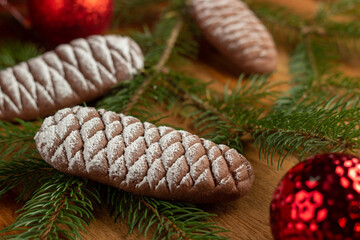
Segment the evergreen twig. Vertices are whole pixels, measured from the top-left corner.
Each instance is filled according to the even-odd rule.
[[[21,42],[18,40],[14,40],[16,41],[8,41],[1,45],[0,50],[0,70],[9,67],[11,67],[18,63],[23,61],[27,61],[29,59],[37,56],[43,52],[43,50],[34,44],[32,43],[27,43]]]
[[[219,227],[214,223],[208,221],[213,215],[205,212],[197,208],[192,204],[188,204],[164,201],[146,197],[137,196],[108,187],[105,191],[106,204],[110,209],[112,214],[115,218],[115,221],[119,219],[122,223],[126,218],[129,226],[129,234],[133,231],[136,226],[141,234],[142,234],[146,237],[150,229],[154,226],[154,231],[152,239],[217,239],[227,239],[224,237],[217,234],[227,231],[223,228]],[[121,199],[120,203],[117,199]]]
[[[34,154],[33,149],[34,145],[33,138],[38,129],[41,123],[27,122],[19,119],[15,121],[17,121],[18,125],[4,121],[0,121],[0,128],[2,129],[2,133],[0,133],[0,161],[6,159],[10,154],[14,157],[22,156],[22,155],[31,153]]]
[[[26,156],[20,157],[15,157],[8,161],[0,161],[0,198],[7,192],[11,190],[15,189],[20,192],[16,200],[22,201],[31,197],[38,185],[52,173],[56,171],[52,168],[41,159],[37,157],[33,157],[24,155]]]
[[[33,194],[32,198],[26,202],[22,209],[19,210],[20,214],[16,221],[11,225],[3,229],[0,233],[16,231],[20,231],[21,234],[4,236],[4,239],[44,239],[58,239],[62,238],[69,239],[82,239],[79,230],[85,231],[84,225],[94,218],[92,214],[93,206],[91,199],[99,199],[98,193],[92,189],[86,189],[86,182],[75,177],[70,177],[60,172],[54,171]]]
[[[147,77],[141,85],[133,95],[124,109],[123,112],[128,113],[134,106],[138,102],[139,98],[146,90],[152,81],[154,75],[158,74],[163,68],[166,63],[170,57],[172,50],[174,47],[178,38],[180,32],[183,25],[183,20],[179,17],[178,16],[177,21],[175,27],[173,28],[169,37],[166,43],[166,46],[159,60],[155,66],[154,65],[154,70],[151,74],[151,75]]]
[[[170,57],[171,52],[175,45],[182,27],[183,26],[183,22],[181,18],[179,17],[178,16],[177,21],[175,27],[173,28],[169,37],[166,43],[166,46],[164,51],[158,63],[154,66],[154,70],[157,72],[161,71],[164,66]]]

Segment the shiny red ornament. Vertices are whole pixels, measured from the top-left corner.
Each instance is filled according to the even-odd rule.
[[[314,156],[298,164],[290,170],[283,178],[276,189],[271,203],[270,216],[272,232],[275,240],[351,240],[360,239],[360,159],[351,155],[335,154],[323,154]]]
[[[44,37],[54,43],[59,43],[68,42],[73,39],[81,37],[86,37],[90,35],[103,33],[108,27],[111,22],[113,11],[113,0],[28,0],[28,10],[31,23],[35,30],[39,32]]]

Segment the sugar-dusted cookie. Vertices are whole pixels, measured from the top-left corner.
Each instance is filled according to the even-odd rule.
[[[62,108],[76,105],[86,101],[94,99],[102,95],[119,82],[130,79],[143,67],[143,55],[138,45],[130,38],[113,35],[103,36],[95,35],[85,39],[77,39],[68,44],[59,45],[55,50],[47,52],[40,56],[21,63],[13,67],[0,71],[0,120],[7,120],[11,121],[15,118],[29,120],[53,114],[57,110]]]
[[[245,194],[251,188],[254,178],[252,166],[244,157],[235,150],[223,145],[218,145],[185,131],[178,131],[169,127],[158,127],[147,122],[142,122],[136,118],[103,110],[98,110],[88,107],[76,107],[59,110],[56,114],[45,119],[41,128],[35,136],[36,145],[43,159],[55,168],[63,172],[97,181],[135,194],[155,197],[161,199],[200,203],[220,202],[235,199]]]
[[[246,73],[256,73],[258,74],[269,73],[277,69],[277,51],[272,37],[269,33],[266,28],[249,8],[240,0],[190,0],[189,5],[193,16],[198,25],[209,42],[217,48],[222,54],[226,56],[242,71]]]

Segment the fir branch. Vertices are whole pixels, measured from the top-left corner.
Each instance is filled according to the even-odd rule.
[[[359,108],[354,110],[344,110],[340,112],[329,110],[298,111],[290,113],[278,111],[259,120],[258,124],[259,128],[255,129],[253,135],[255,142],[260,148],[259,155],[264,154],[265,159],[272,160],[275,153],[279,153],[278,167],[280,167],[288,154],[297,153],[300,160],[304,157],[320,152],[343,152],[348,150],[353,151],[360,148],[360,130],[357,128],[358,122],[348,122],[349,118],[357,119],[359,116]]]
[[[328,35],[330,35],[334,37],[343,38],[356,38],[360,37],[360,26],[359,22],[355,21],[343,22],[331,21],[327,21],[329,22],[324,23],[323,28],[325,28],[327,32]]]
[[[164,201],[146,197],[137,196],[109,187],[106,191],[106,205],[109,206],[111,213],[114,217],[115,221],[119,219],[122,223],[127,218],[130,233],[137,227],[140,233],[146,237],[150,229],[154,228],[153,239],[227,239],[217,234],[226,231],[225,229],[217,226],[213,223],[208,221],[213,215],[205,212],[191,204],[187,204]],[[122,199],[119,203],[118,199]]]
[[[344,109],[338,113],[338,109],[318,110],[320,106],[312,106],[301,104],[290,112],[278,109],[273,113],[260,117],[265,113],[259,108],[253,108],[254,103],[248,105],[252,107],[237,108],[232,104],[233,98],[240,102],[239,96],[247,99],[247,93],[250,94],[255,90],[259,91],[258,96],[262,95],[259,86],[250,86],[251,91],[247,90],[239,93],[236,89],[231,97],[225,95],[225,100],[213,100],[205,104],[195,98],[191,99],[202,111],[199,111],[195,123],[196,128],[202,130],[202,125],[213,130],[210,133],[216,142],[221,141],[225,142],[230,140],[235,142],[226,142],[232,147],[239,149],[241,142],[240,137],[248,133],[252,135],[255,140],[255,144],[260,147],[260,158],[262,153],[267,160],[272,163],[273,156],[276,152],[280,154],[278,163],[280,167],[287,154],[298,153],[300,158],[322,151],[338,151],[355,150],[359,148],[359,132],[356,127],[359,122],[353,122],[349,123],[349,119],[356,119],[360,117],[359,113],[359,109],[348,110]],[[208,103],[213,104],[214,107],[209,107]],[[269,87],[264,83],[263,88]],[[269,96],[269,92],[262,96]]]
[[[164,11],[161,18],[155,27],[155,29],[152,34],[146,27],[143,33],[138,33],[134,34],[134,37],[146,52],[146,65],[148,69],[145,73],[146,78],[143,78],[143,83],[132,90],[132,96],[127,99],[127,104],[115,110],[127,113],[144,112],[146,108],[135,108],[144,92],[146,92],[151,84],[160,72],[168,61],[170,57],[179,57],[180,55],[189,56],[195,53],[196,44],[193,44],[193,41],[187,41],[187,44],[178,44],[178,39],[184,25],[182,17],[177,12],[181,10],[184,6],[185,2],[183,1],[172,0]],[[182,37],[189,39],[188,34],[181,34]],[[109,96],[109,100],[104,100],[108,102],[113,102]],[[103,107],[105,105],[101,103],[97,106]]]
[[[15,158],[30,152],[34,152],[31,156],[36,153],[33,151],[34,143],[33,139],[41,124],[42,123],[36,122],[27,122],[19,119],[15,121],[19,124],[15,124],[8,122],[0,121],[0,128],[3,130],[0,134],[0,162],[6,158],[12,153]]]
[[[144,72],[143,74],[136,75],[132,80],[121,83],[117,86],[108,94],[96,103],[96,107],[99,108],[103,108],[110,111],[119,112],[125,112],[129,113],[129,110],[125,110],[126,106],[129,104],[130,100],[133,96],[138,90],[145,80],[147,76],[148,75]]]
[[[177,18],[177,19],[176,23],[169,36],[162,54],[157,63],[154,67],[154,71],[152,72],[150,76],[147,77],[131,98],[128,103],[125,107],[123,111],[126,113],[130,111],[138,101],[140,96],[144,93],[152,81],[154,75],[158,74],[161,71],[168,60],[173,49],[175,45],[182,27],[183,26],[183,22],[181,18]]]
[[[185,2],[173,0],[163,12],[162,16],[155,26],[152,32],[147,28],[145,28],[143,33],[137,32],[133,34],[133,37],[142,48],[145,53],[145,67],[148,69],[156,66],[167,51],[168,51],[169,56],[164,56],[172,61],[181,60],[185,60],[184,57],[193,57],[197,52],[197,44],[191,34],[184,30],[189,29],[184,27],[184,17],[178,8],[183,5],[179,4]],[[179,43],[178,38],[186,39],[188,43]],[[174,40],[170,40],[171,37]]]
[[[329,108],[330,104],[318,101],[325,105],[304,104],[308,99],[305,95],[292,110],[288,113],[285,108],[276,110],[272,113],[261,117],[265,113],[261,109],[261,104],[255,109],[256,102],[243,102],[252,98],[248,97],[254,94],[254,98],[261,103],[261,97],[268,98],[271,94],[268,89],[269,86],[255,78],[255,84],[249,84],[242,92],[235,88],[230,96],[225,91],[224,98],[201,99],[187,90],[181,90],[182,84],[173,80],[167,80],[173,88],[177,88],[174,94],[181,96],[184,101],[184,109],[191,101],[194,108],[189,116],[193,118],[195,127],[199,131],[211,130],[209,135],[212,136],[212,140],[218,143],[225,143],[241,151],[241,137],[245,134],[250,134],[254,137],[256,145],[260,146],[260,152],[264,154],[265,158],[272,163],[273,154],[277,152],[281,154],[278,163],[280,167],[287,154],[298,153],[301,158],[320,151],[338,151],[355,150],[359,148],[359,133],[356,129],[358,122],[348,123],[350,119],[357,119],[359,110],[354,108],[347,110],[344,108],[339,112],[340,104],[335,107]],[[336,133],[329,135],[330,130],[338,129]],[[311,123],[306,129],[304,125],[304,122]],[[184,76],[178,79],[184,82]],[[261,89],[267,89],[263,94]],[[326,107],[328,110],[318,110]],[[242,102],[244,107],[240,107]]]
[[[278,167],[280,167],[288,154],[298,153],[300,161],[303,156],[307,156],[322,151],[353,151],[358,149],[359,145],[357,132],[353,132],[347,135],[352,127],[356,130],[358,122],[349,122],[349,120],[354,119],[359,105],[359,98],[355,96],[352,90],[347,90],[340,92],[336,85],[329,84],[332,75],[328,73],[334,63],[328,63],[337,59],[334,55],[334,48],[327,43],[319,42],[311,37],[306,35],[304,43],[299,44],[292,57],[290,63],[290,67],[293,77],[292,82],[294,85],[287,93],[277,100],[274,109],[274,113],[267,116],[259,121],[260,128],[255,130],[253,134],[256,144],[260,149],[260,155],[264,154],[266,159],[272,160],[275,153],[279,153]],[[341,74],[333,75],[338,80],[337,85],[347,79]],[[337,134],[329,135],[333,129],[338,129]],[[297,121],[301,118],[303,122]],[[313,125],[308,125],[309,121]]]
[[[293,54],[290,60],[290,70],[293,77],[292,80],[293,87],[280,98],[276,102],[274,109],[293,111],[303,110],[305,105],[307,110],[315,110],[331,106],[339,109],[344,106],[347,99],[347,108],[357,108],[357,103],[359,96],[357,89],[356,78],[350,78],[341,73],[332,70],[338,59],[335,53],[334,46],[330,46],[322,41],[314,40],[311,38],[307,38],[304,43],[299,44]]]
[[[15,188],[19,193],[17,199],[19,202],[32,196],[34,192],[38,185],[46,179],[52,174],[57,172],[52,168],[44,161],[38,157],[24,156],[19,155],[19,157],[14,157],[9,161],[0,161],[0,198],[7,192]]]
[[[329,67],[329,64],[323,63],[323,58],[328,59],[332,59],[332,55],[328,53],[322,56],[321,55],[326,50],[320,50],[316,47],[320,46],[316,44],[315,45],[310,36],[306,36],[303,42],[299,43],[293,53],[290,59],[289,65],[292,76],[291,82],[292,86],[290,90],[282,95],[279,99],[276,100],[274,107],[275,113],[277,109],[291,111],[295,111],[301,102],[308,101],[310,95],[314,92],[318,93],[313,86],[322,82],[323,75],[324,75]],[[316,53],[313,49],[316,48]],[[319,99],[319,95],[318,97],[314,99]]]
[[[271,103],[271,99],[278,93],[273,89],[277,84],[270,84],[267,77],[253,76],[246,80],[244,76],[240,76],[238,83],[234,89],[230,90],[226,87],[222,96],[216,92],[207,90],[205,91],[199,89],[205,89],[204,84],[198,80],[179,74],[169,73],[166,78],[168,83],[167,89],[173,89],[173,94],[180,97],[175,104],[182,109],[177,112],[183,117],[192,119],[194,126],[198,133],[211,140],[217,143],[226,144],[242,152],[242,148],[241,137],[248,133],[248,129],[264,111]]]
[[[20,62],[25,61],[26,61],[31,58],[35,57],[39,55],[43,52],[43,50],[32,43],[26,43],[18,41],[12,41],[6,43],[1,46],[0,51],[0,70],[9,67],[11,67]]]
[[[162,55],[157,64],[155,65],[154,70],[157,72],[161,71],[164,66],[168,60],[173,49],[176,43],[180,32],[183,25],[183,22],[181,18],[178,18],[176,22],[176,24],[172,30],[170,35],[166,43],[166,45]]]
[[[25,203],[17,220],[11,225],[0,231],[3,232],[22,231],[17,235],[13,235],[5,236],[4,239],[10,239],[15,237],[18,239],[57,239],[61,238],[68,239],[82,239],[79,230],[85,231],[83,225],[87,224],[94,218],[92,214],[93,204],[87,194],[91,193],[90,197],[94,197],[99,200],[99,194],[93,190],[85,190],[87,186],[85,182],[75,177],[71,177],[59,172],[54,172],[34,193],[31,199]]]
[[[324,82],[323,86],[325,86],[325,83],[337,89],[341,88],[352,92],[356,92],[360,94],[360,76],[354,77],[350,77],[346,76],[342,73],[338,72],[335,72],[329,76],[324,78]]]
[[[320,76],[319,75],[318,67],[314,53],[314,51],[312,43],[309,36],[306,36],[304,40],[304,43],[306,47],[307,52],[307,56],[311,65],[311,68],[313,73],[313,77],[315,81],[319,79]]]
[[[144,93],[147,89],[153,80],[154,76],[149,75],[151,76],[146,77],[142,83],[136,90],[129,100],[127,104],[122,111],[123,112],[128,114],[132,111],[134,110],[134,106],[137,104],[138,104],[139,99]]]

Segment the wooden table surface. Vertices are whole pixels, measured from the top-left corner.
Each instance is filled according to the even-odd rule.
[[[272,239],[269,221],[269,207],[273,192],[277,184],[285,173],[293,166],[297,163],[297,159],[293,157],[288,157],[279,171],[277,169],[277,165],[269,166],[265,160],[258,157],[258,150],[253,147],[253,142],[245,143],[245,155],[254,167],[256,177],[251,191],[244,197],[236,201],[216,205],[202,206],[202,208],[218,215],[213,220],[219,222],[220,225],[232,231],[226,234],[233,239],[254,239],[258,240],[267,239]],[[182,67],[182,69],[195,76],[206,81],[210,80],[214,80],[213,87],[222,88],[226,82],[230,80],[231,85],[236,83],[237,77],[236,73],[218,60],[220,56],[211,48],[208,52],[201,54],[206,56],[188,65]],[[127,224],[115,223],[103,212],[96,212],[96,220],[86,227],[88,235],[84,235],[84,239],[130,239],[142,239],[136,231],[131,235],[127,234]],[[14,221],[16,217],[15,211],[22,206],[14,202],[15,195],[12,193],[7,193],[0,201],[0,230]],[[295,9],[298,13],[303,14],[313,13],[317,6],[317,1],[305,0],[300,1],[296,0],[262,0],[264,1],[281,3]],[[282,46],[278,46],[280,61],[276,72],[271,78],[272,81],[289,81],[290,77],[288,71],[288,54]],[[349,67],[342,66],[347,72],[355,74],[356,72]],[[1,26],[6,26],[0,17],[0,36],[3,34]],[[181,125],[181,123],[170,122],[174,125]],[[283,86],[284,91],[290,86]]]

